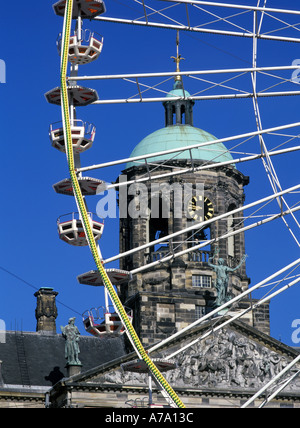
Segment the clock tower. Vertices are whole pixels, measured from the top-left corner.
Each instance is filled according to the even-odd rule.
[[[250,181],[236,167],[230,151],[211,134],[194,126],[193,119],[194,102],[190,98],[190,94],[184,89],[181,77],[176,77],[174,86],[163,104],[165,112],[165,127],[149,135],[135,147],[130,157],[130,161],[118,180],[129,183],[119,189],[119,197],[122,213],[120,220],[120,254],[142,246],[141,250],[132,253],[121,259],[120,268],[133,273],[131,281],[122,286],[120,292],[123,303],[134,311],[134,327],[145,346],[158,342],[190,324],[219,305],[246,290],[250,281],[246,274],[244,233],[237,231],[243,227],[243,213],[233,214],[216,221],[218,217],[242,207],[244,203],[244,187]],[[221,265],[226,268],[225,282],[221,286],[216,267]],[[258,327],[255,316],[250,314],[245,321],[254,327]],[[146,161],[134,160],[140,156],[146,156]],[[267,334],[269,327],[267,322],[262,328]],[[240,310],[248,302],[240,302]],[[163,153],[174,149],[173,154]]]

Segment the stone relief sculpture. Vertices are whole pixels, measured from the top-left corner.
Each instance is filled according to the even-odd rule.
[[[218,260],[218,264],[216,265],[213,264],[213,259],[219,254],[219,250],[220,249],[216,248],[214,255],[208,259],[208,266],[212,267],[216,274],[216,279],[215,286],[217,290],[217,297],[215,302],[215,306],[218,307],[226,303],[230,298],[228,295],[228,289],[229,273],[238,270],[242,265],[245,261],[248,255],[244,255],[239,264],[235,268],[231,268],[225,265],[224,259],[220,258]]]
[[[226,330],[225,329],[204,342],[194,345],[187,353],[179,354],[178,365],[177,369],[170,374],[169,382],[175,381],[178,386],[182,386],[188,384],[195,387],[222,388],[257,388],[263,385],[281,371],[287,364],[287,360],[283,357],[253,342],[247,338]]]
[[[241,389],[257,389],[261,387],[277,374],[283,370],[288,363],[286,358],[251,340],[232,330],[223,329],[204,341],[199,342],[177,355],[176,359],[177,365],[176,369],[166,373],[166,378],[171,385],[175,387],[190,387],[202,389],[232,389],[236,390]],[[101,380],[108,383],[125,384],[135,385],[147,383],[147,376],[134,373],[129,373],[120,371],[112,372],[105,375]],[[300,387],[295,380],[288,388],[292,390]]]

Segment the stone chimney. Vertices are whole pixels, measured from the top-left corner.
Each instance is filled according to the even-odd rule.
[[[57,316],[56,297],[59,294],[52,289],[54,288],[42,287],[33,295],[37,298],[37,306],[35,312],[35,314],[37,321],[36,331],[40,333],[47,334],[56,334],[56,320]]]

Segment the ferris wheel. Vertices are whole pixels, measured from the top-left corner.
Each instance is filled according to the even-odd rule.
[[[225,311],[250,293],[272,284],[272,288],[264,298],[258,300],[255,306],[260,306],[300,282],[300,258],[291,258],[287,264],[249,288],[151,348],[146,352],[132,326],[133,311],[123,306],[113,286],[121,287],[135,275],[161,264],[206,247],[208,243],[218,243],[244,232],[263,228],[276,221],[282,222],[285,233],[289,235],[296,251],[300,246],[299,199],[299,179],[284,186],[277,158],[286,164],[297,155],[300,122],[291,122],[280,126],[275,117],[272,126],[264,127],[265,100],[300,96],[299,62],[294,58],[293,63],[259,67],[259,42],[300,43],[298,18],[300,11],[270,7],[267,0],[248,0],[247,5],[197,0],[129,0],[131,17],[122,18],[110,16],[108,0],[61,0],[53,5],[55,13],[64,18],[63,30],[57,40],[58,53],[61,57],[61,86],[47,92],[46,100],[61,107],[62,120],[50,125],[49,133],[52,146],[66,155],[70,175],[53,186],[56,192],[75,198],[78,211],[61,216],[57,222],[60,239],[73,246],[89,246],[97,268],[77,277],[80,283],[104,288],[105,306],[91,309],[84,313],[83,320],[86,331],[98,337],[126,334],[137,354],[138,362],[127,367],[128,371],[149,372],[149,403],[151,403],[151,376],[171,407],[185,406],[160,372],[173,369],[172,360],[182,349],[155,363],[151,358],[152,353],[196,326]],[[262,165],[265,179],[269,187],[269,195],[257,193],[257,197],[251,202],[220,215],[212,215],[212,208],[208,207],[207,215],[202,216],[187,228],[162,237],[156,236],[149,242],[104,260],[101,250],[101,237],[105,230],[104,222],[87,209],[88,196],[97,194],[101,190],[118,189],[132,182],[105,183],[102,179],[85,176],[84,173],[120,165],[133,164],[146,166],[147,175],[134,180],[134,184],[155,181],[162,158],[166,164],[188,148],[182,147],[134,154],[128,158],[82,167],[80,154],[94,147],[97,141],[96,125],[86,122],[77,116],[77,108],[89,105],[163,103],[171,95],[165,84],[175,78],[181,90],[171,94],[172,100],[185,102],[227,100],[236,101],[245,100],[251,103],[252,114],[251,125],[246,132],[222,138],[215,138],[189,146],[190,166],[173,168],[170,172],[161,172],[160,177],[175,177],[215,167],[211,163],[195,165],[194,150],[201,148],[213,150],[221,168],[232,164],[232,158],[237,166],[258,162]],[[102,22],[176,31],[177,55],[173,58],[176,64],[176,72],[161,72],[84,76],[79,73],[85,66],[97,60],[103,51],[104,37],[94,30]],[[206,69],[182,71],[179,36],[181,34],[208,34],[245,40],[251,47],[251,58],[247,67]],[[218,221],[230,219],[234,215],[243,215],[242,227],[229,229],[224,235],[194,242],[183,250],[180,246],[131,270],[125,270],[107,267],[110,263],[175,238],[186,232],[202,230]],[[79,84],[84,81],[118,81],[128,83],[134,87],[133,95],[115,99],[100,99],[96,90]],[[242,406],[246,407],[288,373],[300,361],[299,356]],[[253,310],[253,306],[235,314],[214,329],[220,329]],[[217,151],[216,146],[226,143],[232,147],[224,153]],[[186,92],[185,87],[193,87],[195,93]],[[183,78],[191,82],[182,87]],[[273,399],[279,389],[266,401]],[[93,28],[85,28],[86,21]]]

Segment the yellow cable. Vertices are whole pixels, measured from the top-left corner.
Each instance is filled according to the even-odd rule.
[[[62,48],[61,69],[61,84],[62,114],[68,164],[76,201],[90,249],[94,259],[97,268],[102,278],[103,282],[114,305],[115,309],[123,323],[127,334],[139,357],[143,359],[152,374],[173,405],[177,407],[184,408],[185,406],[172,388],[160,372],[147,354],[135,331],[127,314],[108,276],[100,258],[84,201],[76,173],[73,152],[69,107],[69,103],[67,87],[67,75],[68,55],[72,18],[73,4],[73,0],[66,0],[66,6],[64,24],[64,31]]]

